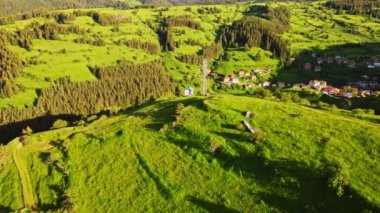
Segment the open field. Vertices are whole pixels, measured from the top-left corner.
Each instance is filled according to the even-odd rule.
[[[130,110],[112,118],[103,117],[86,126],[61,129],[24,137],[25,145],[17,149],[27,170],[37,202],[35,207],[42,210],[68,208],[74,211],[116,210],[125,209],[132,211],[152,211],[156,209],[171,211],[208,211],[217,209],[221,211],[267,211],[276,209],[282,211],[301,211],[305,209],[320,211],[361,211],[365,209],[378,209],[380,204],[378,186],[378,178],[380,171],[377,163],[379,156],[378,149],[380,145],[379,124],[354,118],[338,112],[331,112],[312,109],[293,104],[268,101],[254,98],[230,96],[216,96],[205,99],[201,98],[162,100],[136,110]],[[344,165],[348,173],[348,187],[344,188],[344,194],[341,198],[328,186],[326,166],[335,163]],[[249,133],[239,127],[247,110],[254,114],[249,120],[255,130],[262,134],[262,139],[253,144]],[[3,178],[0,188],[4,188],[9,183],[17,184],[20,180],[17,175],[9,175]],[[13,209],[21,208],[19,204],[0,200],[3,206]],[[15,170],[11,160],[1,171]],[[5,148],[16,147],[20,139],[16,139]],[[21,187],[11,189],[20,199]],[[185,107],[178,107],[181,102]],[[287,125],[283,125],[286,119]]]

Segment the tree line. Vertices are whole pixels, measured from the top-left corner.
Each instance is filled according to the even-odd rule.
[[[167,27],[183,26],[191,28],[196,30],[200,30],[201,28],[201,26],[199,22],[194,21],[190,15],[183,15],[179,16],[170,16],[164,19],[164,26]]]
[[[119,45],[125,45],[132,48],[145,50],[151,54],[160,54],[161,52],[160,46],[155,43],[151,42],[144,41],[137,39],[125,40],[127,39],[120,39],[114,42]]]
[[[366,14],[371,16],[380,18],[380,1],[378,0],[331,0],[326,2],[326,6],[332,8],[339,10],[344,10],[351,14]]]
[[[22,62],[20,58],[17,54],[13,52],[7,47],[5,42],[4,41],[0,41],[0,97],[8,97],[12,95],[17,93],[19,89],[15,83],[14,84],[14,80],[18,77],[21,70],[23,66]]]
[[[189,64],[193,64],[198,65],[202,64],[204,58],[205,59],[210,60],[213,58],[217,58],[222,54],[224,50],[222,45],[219,41],[218,43],[214,44],[199,51],[198,53],[189,55],[181,55],[177,57],[177,59],[185,63]]]
[[[235,22],[230,26],[224,26],[221,30],[219,39],[222,43],[224,48],[230,48],[245,47],[249,48],[256,47],[271,51],[276,56],[280,58],[285,58],[289,56],[289,46],[286,41],[281,38],[281,35],[290,28],[290,13],[287,7],[282,6],[274,8],[269,8],[267,5],[265,9],[266,13],[262,16],[266,18],[262,18],[249,16]]]
[[[68,78],[62,78],[56,81],[54,86],[46,88],[40,89],[38,99],[33,107],[23,109],[13,108],[7,108],[0,110],[0,125],[32,119],[47,115],[59,115],[63,114],[80,115],[85,115],[97,113],[109,107],[117,106],[124,107],[137,106],[147,101],[156,99],[174,92],[174,87],[172,79],[166,74],[165,69],[161,61],[156,61],[144,64],[134,64],[124,61],[120,61],[117,65],[106,67],[96,67],[91,69],[94,74],[98,79],[98,81],[80,82],[73,82]]]
[[[27,14],[42,10],[46,11],[54,9],[62,9],[91,8],[110,7],[120,9],[127,9],[134,8],[127,3],[127,2],[120,0],[111,1],[107,0],[90,0],[92,1],[86,0],[26,0],[28,1],[22,0],[2,0],[0,3],[0,16],[7,16],[15,14]]]

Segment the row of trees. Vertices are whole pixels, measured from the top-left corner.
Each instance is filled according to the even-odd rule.
[[[137,39],[125,40],[127,39],[120,39],[114,43],[121,45],[125,45],[132,48],[145,50],[151,54],[160,54],[161,51],[160,46],[155,43],[151,42],[148,42]]]
[[[46,115],[59,115],[64,114],[81,115],[85,115],[97,113],[108,107],[117,106],[123,107],[136,106],[146,102],[174,92],[174,86],[170,77],[166,74],[165,69],[161,61],[157,61],[145,64],[136,65],[125,61],[121,61],[117,65],[101,68],[92,68],[93,73],[98,77],[99,81],[83,82],[73,82],[66,78],[62,78],[55,82],[55,86],[39,90],[39,97],[34,107],[23,109],[6,108],[0,111],[0,125],[27,120]]]
[[[14,83],[15,78],[18,76],[23,66],[22,62],[19,56],[8,48],[7,47],[5,43],[0,41],[0,96],[4,96],[7,97],[17,93],[18,89],[18,88]]]
[[[185,63],[191,64],[195,64],[197,65],[202,64],[204,58],[205,59],[209,60],[213,58],[218,58],[223,52],[223,47],[221,43],[220,42],[205,48],[200,51],[196,54],[188,55],[182,55],[178,57],[178,61],[179,60]]]
[[[164,18],[161,22],[160,28],[156,31],[160,39],[160,42],[164,51],[172,51],[180,46],[180,42],[178,42],[174,40],[174,36],[172,31],[173,27],[179,26],[183,26],[198,30],[200,30],[201,26],[199,22],[194,21],[189,15],[184,15],[180,16],[170,16],[166,18]]]
[[[131,23],[132,21],[132,17],[130,16],[117,15],[107,14],[95,12],[89,12],[89,14],[88,15],[92,17],[94,21],[101,25],[106,26],[111,25],[115,25],[123,23]]]
[[[86,31],[79,27],[74,25],[65,26],[54,23],[47,22],[42,24],[38,22],[33,22],[22,29],[18,29],[14,35],[6,34],[6,38],[11,44],[15,45],[19,45],[19,46],[28,50],[32,47],[32,40],[35,39],[60,40],[59,35],[72,33],[84,35]]]
[[[194,21],[190,15],[182,15],[180,16],[170,16],[164,19],[164,26],[169,28],[172,27],[179,26],[183,26],[198,30],[202,29],[201,28],[201,26],[199,22]]]
[[[28,14],[32,13],[36,11],[58,9],[62,9],[85,8],[90,8],[111,7],[121,9],[127,9],[131,8],[127,2],[120,0],[121,1],[97,0],[48,0],[50,1],[44,0],[2,0],[0,3],[0,16],[6,16],[15,14],[19,13]]]
[[[370,15],[374,17],[380,17],[380,1],[378,0],[331,0],[327,2],[326,1],[326,6],[336,9],[341,10],[345,10],[349,12],[351,14],[366,14]]]

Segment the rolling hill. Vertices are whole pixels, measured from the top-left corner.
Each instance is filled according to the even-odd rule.
[[[117,212],[124,210],[137,212],[380,212],[380,206],[380,158],[380,91],[369,91],[362,97],[357,89],[349,86],[356,82],[376,84],[373,90],[380,89],[380,68],[374,65],[380,58],[380,19],[376,16],[377,6],[369,4],[355,5],[353,1],[245,2],[226,4],[222,1],[156,0],[138,1],[76,0],[54,1],[0,0],[0,15],[11,15],[0,19],[0,145],[0,212],[23,211],[62,212]],[[352,98],[338,97],[307,86],[310,80],[319,80],[352,93]],[[207,78],[208,96],[200,96],[203,58],[207,60],[210,73]],[[184,88],[194,88],[195,96],[183,98]],[[320,71],[306,70],[307,63],[314,68],[320,65]],[[238,83],[225,83],[226,79],[234,77]],[[248,123],[253,129],[254,134],[246,127]],[[192,5],[188,4],[216,4],[212,5]]]
[[[159,210],[168,211],[224,211],[228,212],[253,211],[289,211],[293,212],[310,211],[359,212],[365,210],[379,210],[380,205],[378,185],[380,169],[378,163],[379,158],[380,124],[347,116],[344,112],[319,110],[292,104],[252,98],[225,95],[205,98],[199,97],[187,99],[163,99],[134,110],[124,111],[113,117],[101,116],[76,126],[29,135],[17,138],[7,145],[1,147],[0,193],[0,204],[3,210],[17,210],[25,207],[45,211],[51,210],[56,211],[67,210],[81,212],[126,209],[134,212]],[[260,135],[253,137],[241,124],[246,118]],[[251,111],[252,117],[245,118],[246,111]]]

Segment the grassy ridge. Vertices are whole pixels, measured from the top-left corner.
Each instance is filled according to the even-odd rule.
[[[327,112],[290,104],[245,97],[227,96],[216,96],[205,99],[180,99],[161,101],[134,111],[126,112],[110,118],[103,117],[87,126],[62,129],[26,137],[27,144],[19,150],[23,153],[36,153],[24,158],[33,184],[39,183],[34,188],[39,200],[38,207],[43,210],[66,207],[76,211],[114,210],[127,209],[131,211],[175,210],[180,211],[186,210],[195,211],[207,210],[234,211],[266,211],[275,210],[300,211],[313,209],[319,211],[340,211],[372,209],[380,207],[379,192],[377,188],[380,170],[377,163],[379,157],[380,125],[346,116],[337,112]],[[343,162],[348,167],[349,183],[342,197],[338,197],[335,191],[328,187],[325,166],[335,162]],[[239,127],[244,117],[244,113],[249,110],[255,115],[249,119],[254,128],[262,133],[263,139],[259,144],[253,144],[249,133]],[[16,177],[7,177],[5,183],[10,179],[17,182]],[[9,146],[18,144],[16,139]],[[178,103],[183,103],[185,107],[178,107]],[[324,137],[329,139],[327,143],[323,143]],[[45,170],[50,172],[36,172]]]

